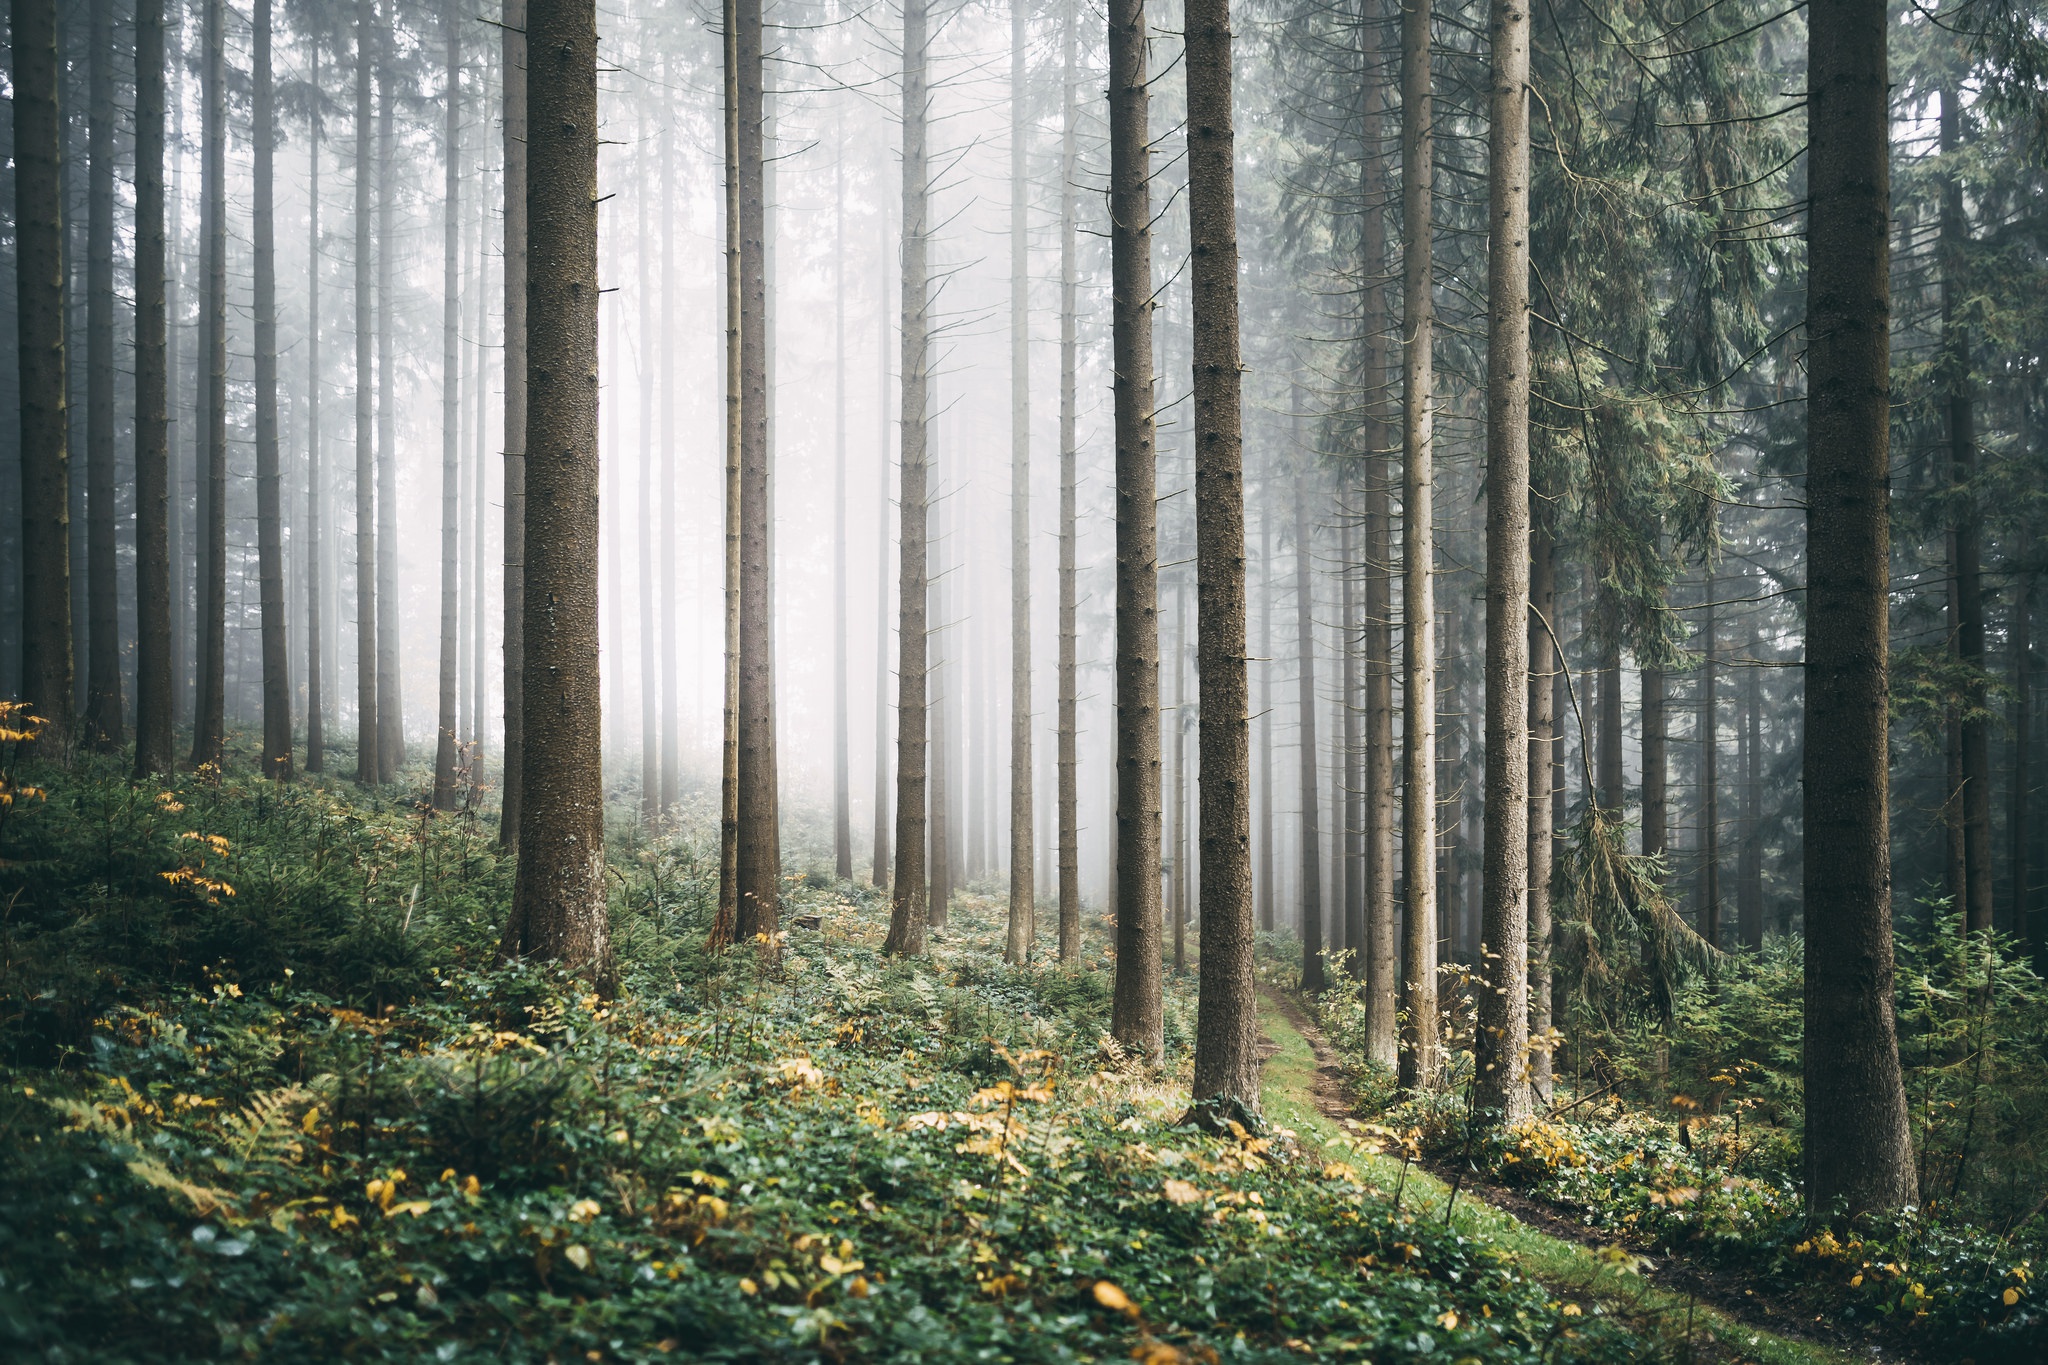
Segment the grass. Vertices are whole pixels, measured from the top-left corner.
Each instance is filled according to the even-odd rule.
[[[1458,1197],[1450,1221],[1457,1233],[1501,1247],[1529,1274],[1563,1298],[1578,1296],[1597,1301],[1647,1330],[1715,1344],[1718,1352],[1771,1365],[1835,1365],[1859,1358],[1823,1345],[1781,1336],[1734,1319],[1712,1307],[1655,1287],[1634,1271],[1633,1258],[1617,1250],[1599,1251],[1545,1233],[1466,1193]],[[1268,1121],[1295,1133],[1305,1142],[1324,1148],[1346,1146],[1350,1140],[1316,1105],[1313,1086],[1318,1064],[1311,1042],[1269,996],[1262,1002],[1261,1023],[1278,1050],[1265,1062],[1261,1097]],[[1403,1200],[1443,1208],[1451,1205],[1451,1188],[1424,1170],[1388,1156],[1360,1155],[1346,1159],[1378,1183],[1403,1189]]]

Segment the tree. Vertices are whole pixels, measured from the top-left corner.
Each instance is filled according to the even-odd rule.
[[[325,770],[325,642],[323,633],[325,585],[324,544],[324,453],[322,426],[324,373],[321,366],[321,254],[320,175],[324,93],[320,74],[321,44],[316,34],[309,39],[308,81],[310,97],[308,140],[309,184],[308,207],[307,323],[306,606],[305,610],[307,719],[305,771],[316,774]]]
[[[264,734],[262,764],[265,775],[279,781],[291,780],[293,766],[278,411],[276,269],[274,218],[274,127],[270,0],[254,0],[254,167],[256,450],[259,556],[260,641]]]
[[[1059,960],[1073,962],[1080,952],[1077,714],[1077,582],[1076,296],[1077,174],[1075,74],[1078,25],[1072,0],[1068,0],[1063,19],[1061,107],[1060,291],[1060,499],[1058,587],[1057,732],[1057,840]]]
[[[503,576],[504,778],[499,842],[516,851],[524,804],[525,633],[524,620],[528,314],[527,279],[530,248],[527,224],[528,167],[527,134],[527,0],[504,0],[502,28],[503,104],[504,476]]]
[[[13,0],[10,11],[14,126],[18,356],[20,369],[22,628],[22,698],[43,723],[34,747],[40,755],[61,760],[68,755],[73,729],[73,670],[69,538],[69,429],[63,273],[64,220],[62,186],[63,129],[59,108],[60,69],[55,0]]]
[[[928,573],[929,459],[927,415],[929,396],[929,33],[925,0],[905,0],[903,14],[901,235],[899,611],[895,853],[890,927],[883,951],[910,956],[924,952],[929,911],[926,865],[928,721]]]
[[[639,534],[639,647],[640,671],[641,807],[643,824],[651,830],[664,812],[661,795],[660,637],[657,632],[656,595],[671,597],[677,588],[672,579],[656,579],[655,519],[656,507],[655,427],[658,347],[652,237],[649,222],[650,200],[660,187],[659,179],[643,174],[636,197],[637,238],[636,250],[640,303],[638,357],[640,410],[638,526]]]
[[[86,418],[88,655],[84,736],[87,746],[107,752],[120,748],[124,734],[121,669],[119,590],[117,584],[114,356],[114,198],[116,126],[112,0],[91,0],[89,15],[88,169]]]
[[[441,20],[446,72],[443,147],[444,157],[442,383],[442,505],[440,607],[435,771],[432,804],[436,810],[454,810],[458,800],[456,785],[459,750],[458,690],[460,666],[461,461],[460,444],[461,219],[460,214],[461,152],[461,55],[458,11],[451,0],[443,6]]]
[[[536,686],[526,690],[523,799],[513,902],[500,953],[559,962],[578,974],[607,985],[611,972],[605,887],[598,613],[598,399],[597,148],[597,32],[594,0],[528,0],[527,235],[530,306],[551,325],[532,331],[527,344],[527,498],[525,648]]]
[[[835,496],[834,529],[834,731],[833,750],[835,875],[842,881],[851,881],[853,872],[850,783],[849,659],[848,654],[848,567],[846,402],[844,179],[845,146],[843,139],[834,162],[834,465]]]
[[[1009,907],[1006,957],[1015,964],[1027,961],[1035,936],[1034,829],[1030,593],[1030,452],[1027,181],[1026,58],[1028,0],[1011,0],[1011,193],[1010,216],[1011,504],[1011,658],[1010,855]]]
[[[1260,1073],[1250,853],[1250,795],[1243,490],[1231,31],[1228,0],[1190,0],[1185,17],[1196,500],[1200,801],[1200,980],[1193,1100],[1215,1117],[1258,1113]]]
[[[136,7],[136,248],[136,417],[135,428],[137,578],[136,733],[135,776],[168,773],[174,761],[170,585],[168,392],[164,167],[165,119],[165,45],[163,0],[138,0]]]
[[[399,513],[397,483],[397,401],[394,309],[397,236],[394,223],[397,194],[396,102],[393,34],[388,29],[380,33],[383,59],[377,69],[378,102],[376,168],[377,214],[376,301],[376,505],[375,592],[379,607],[376,624],[378,770],[382,781],[396,781],[405,761],[398,569]]]
[[[1916,1184],[1895,1033],[1887,783],[1889,348],[1887,8],[1880,0],[1814,0],[1808,9],[1809,187],[1807,310],[1807,633],[1804,701],[1805,1099],[1804,1160],[1808,1205],[1823,1214],[1896,1208],[1914,1200]]]
[[[662,699],[661,810],[672,815],[680,798],[680,667],[678,659],[677,591],[662,592],[660,638]],[[661,423],[661,583],[677,585],[677,462],[675,447],[677,383],[670,372],[671,357],[665,346],[661,353],[663,419]],[[672,317],[677,306],[674,213],[661,214],[662,316]],[[673,204],[673,120],[664,124],[660,137],[660,179],[662,203]]]
[[[1529,1115],[1527,977],[1528,972],[1527,859],[1530,514],[1529,509],[1529,11],[1517,0],[1493,0],[1490,25],[1489,188],[1487,415],[1486,728],[1484,866],[1480,954],[1486,988],[1478,993],[1475,1034],[1476,1108],[1501,1125],[1513,1124]]]
[[[372,55],[377,31],[376,0],[358,0],[355,109],[355,178],[353,198],[355,375],[354,462],[357,711],[358,721],[356,782],[373,786],[385,779],[380,764],[378,707],[376,555],[376,473],[373,442],[374,424],[373,354],[375,244],[371,214],[372,144]],[[514,800],[508,779],[507,808]]]
[[[870,883],[879,890],[890,886],[892,812],[889,800],[890,770],[888,751],[890,742],[889,673],[889,554],[891,546],[890,527],[889,367],[886,356],[889,336],[886,263],[878,270],[876,367],[879,381],[877,403],[882,423],[877,448],[878,519],[876,541],[876,672],[875,681],[873,835]],[[878,260],[886,259],[886,242],[877,252]]]
[[[1403,614],[1404,618],[1403,867],[1406,891],[1402,953],[1405,1012],[1399,1041],[1398,1076],[1404,1089],[1423,1088],[1433,1084],[1437,1070],[1435,784],[1436,693],[1433,594],[1433,368],[1434,314],[1432,298],[1433,102],[1430,62],[1430,0],[1403,0],[1401,24],[1403,285]]]
[[[226,577],[226,383],[227,379],[225,173],[226,124],[223,20],[223,0],[204,0],[201,71],[202,145],[201,230],[205,280],[201,314],[202,371],[198,403],[202,479],[200,489],[198,690],[191,761],[194,766],[218,765],[223,759],[225,683]]]
[[[1155,432],[1153,368],[1148,40],[1143,0],[1112,0],[1108,8],[1110,185],[1115,454],[1116,580],[1115,670],[1116,856],[1116,966],[1112,1008],[1112,1035],[1123,1048],[1156,1060],[1163,1052],[1160,946],[1160,795]]]
[[[1297,697],[1301,848],[1300,853],[1301,896],[1299,909],[1303,954],[1301,980],[1303,991],[1320,992],[1326,985],[1324,959],[1320,813],[1318,805],[1313,573],[1311,568],[1312,526],[1308,511],[1309,499],[1306,455],[1299,454],[1293,482],[1294,502],[1295,575],[1297,603]]]
[[[1526,843],[1529,985],[1530,1077],[1534,1101],[1548,1105],[1552,1096],[1552,1060],[1548,1036],[1552,1027],[1551,939],[1552,935],[1551,880],[1555,831],[1553,819],[1556,682],[1563,662],[1550,631],[1556,616],[1556,554],[1550,498],[1538,499],[1531,516],[1527,627],[1529,656]]]

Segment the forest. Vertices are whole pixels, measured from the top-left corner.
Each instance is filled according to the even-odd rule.
[[[2032,0],[803,0],[799,0],[8,0],[0,141],[0,684],[0,1359],[25,1361],[1408,1362],[2035,1362],[2047,1360],[2048,946],[2047,652],[2032,638],[2048,572],[2048,7]]]

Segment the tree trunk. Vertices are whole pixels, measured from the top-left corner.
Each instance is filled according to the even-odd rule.
[[[1270,933],[1276,929],[1276,899],[1275,876],[1278,859],[1275,841],[1274,810],[1272,647],[1272,619],[1274,608],[1274,571],[1271,530],[1274,500],[1269,482],[1260,512],[1259,573],[1261,582],[1259,662],[1259,729],[1258,752],[1259,832],[1257,847],[1257,896],[1259,929]]]
[[[598,391],[597,158],[597,38],[594,0],[529,0],[526,27],[533,66],[527,93],[529,293],[533,312],[550,323],[530,333],[527,349],[528,516],[525,641],[535,677],[546,683],[528,691],[523,760],[526,769],[513,903],[500,952],[557,962],[603,986],[611,977],[605,886],[598,612]]]
[[[890,927],[884,952],[902,955],[922,954],[925,947],[927,920],[927,729],[930,717],[928,659],[928,340],[929,170],[927,148],[929,91],[927,15],[924,0],[906,0],[903,9],[901,268],[900,273],[900,457],[899,610],[895,857]]]
[[[1553,683],[1562,665],[1550,628],[1556,617],[1556,557],[1553,500],[1545,497],[1532,517],[1529,541],[1528,636],[1529,661],[1527,766],[1528,770],[1527,841],[1530,1059],[1531,1085],[1535,1103],[1548,1107],[1552,1099],[1552,952],[1553,782],[1552,754],[1557,721]]]
[[[1738,858],[1738,918],[1741,943],[1752,951],[1761,949],[1763,941],[1763,907],[1759,821],[1761,795],[1760,786],[1761,711],[1759,665],[1753,657],[1743,667],[1743,726],[1741,737],[1742,790],[1740,804],[1740,838]]]
[[[1529,17],[1517,0],[1493,0],[1490,28],[1492,66],[1489,105],[1489,310],[1486,485],[1487,567],[1484,867],[1480,954],[1488,988],[1477,993],[1475,1108],[1507,1126],[1531,1113],[1527,1057],[1528,922],[1527,917],[1529,605],[1529,206]],[[1611,679],[1619,700],[1619,667]]]
[[[1033,799],[1033,700],[1031,676],[1029,318],[1026,155],[1027,151],[1026,86],[1027,0],[1011,0],[1011,203],[1010,207],[1011,327],[1011,704],[1010,717],[1009,910],[1006,952],[1013,964],[1028,961],[1035,939],[1035,815]]]
[[[226,327],[225,124],[223,0],[205,0],[203,9],[202,106],[202,230],[205,284],[201,323],[203,367],[199,402],[203,479],[199,496],[201,504],[199,647],[197,658],[198,690],[191,764],[220,764],[223,757],[225,685],[226,541]]]
[[[1404,597],[1403,878],[1406,890],[1402,948],[1405,1012],[1399,1041],[1398,1080],[1404,1090],[1433,1086],[1438,1068],[1435,870],[1436,843],[1435,776],[1436,690],[1433,594],[1433,242],[1433,92],[1430,63],[1431,0],[1404,0],[1401,23],[1403,276],[1403,593]]]
[[[681,594],[677,568],[677,461],[675,448],[678,375],[672,361],[669,325],[679,309],[674,241],[675,214],[666,210],[676,203],[673,176],[673,118],[665,123],[660,135],[660,224],[662,271],[660,316],[664,319],[656,370],[661,393],[660,452],[661,547],[660,552],[660,631],[659,635],[661,700],[660,809],[666,819],[675,820],[681,795],[680,744],[681,719],[677,603]],[[665,60],[664,75],[673,75]]]
[[[460,427],[461,400],[460,383],[461,278],[460,274],[461,86],[460,13],[453,0],[444,0],[442,23],[447,74],[444,143],[444,265],[442,443],[442,548],[435,774],[432,801],[436,810],[453,810],[458,803],[457,770],[461,759],[458,710],[461,633],[461,547],[462,481]]]
[[[834,165],[834,487],[834,677],[833,688],[834,836],[835,874],[841,882],[850,882],[853,875],[850,780],[849,657],[846,395],[844,182],[843,168],[846,149],[843,138]]]
[[[1666,851],[1668,839],[1668,730],[1666,702],[1666,673],[1660,668],[1646,667],[1641,671],[1642,751],[1642,851],[1645,856],[1662,856]]]
[[[320,105],[324,94],[320,72],[321,44],[317,33],[309,39],[309,85],[314,95],[309,115],[308,144],[309,191],[308,208],[307,344],[306,581],[305,611],[307,723],[305,772],[317,774],[325,771],[325,656],[323,600],[327,578],[324,560],[324,453],[322,445],[322,415],[325,375],[321,367],[321,315],[320,156],[323,132]],[[163,0],[144,0],[160,6]]]
[[[399,531],[394,310],[396,164],[394,69],[390,33],[381,35],[383,60],[377,72],[378,118],[377,180],[376,430],[377,530],[376,545],[378,741],[380,777],[386,782],[396,781],[405,762],[400,624],[397,557]]]
[[[469,525],[469,566],[466,579],[470,600],[468,738],[468,790],[465,799],[473,810],[480,802],[484,784],[490,688],[486,668],[487,617],[486,568],[486,517],[490,499],[487,488],[487,399],[493,389],[490,379],[487,308],[490,252],[489,227],[496,199],[488,169],[479,177],[475,259],[478,263],[473,322],[476,345],[472,411]],[[488,100],[494,65],[490,47],[484,46],[480,93]],[[488,119],[480,120],[479,135],[488,127]]]
[[[1185,938],[1188,886],[1187,868],[1189,850],[1187,808],[1186,748],[1187,696],[1186,690],[1187,620],[1186,584],[1184,576],[1174,576],[1173,705],[1163,721],[1171,733],[1171,795],[1166,833],[1171,893],[1169,911],[1172,925],[1173,969],[1176,975],[1186,972]]]
[[[1244,511],[1233,108],[1233,44],[1228,0],[1191,0],[1185,16],[1190,237],[1198,628],[1200,988],[1192,1097],[1214,1115],[1259,1112],[1260,1067],[1251,888]]]
[[[87,294],[86,414],[88,657],[84,734],[88,746],[105,752],[119,749],[124,739],[116,530],[114,314],[114,200],[116,115],[114,97],[113,0],[90,0],[89,19]]]
[[[185,30],[186,4],[172,7],[167,42],[172,130],[168,151],[171,164],[166,260],[166,413],[170,470],[167,518],[171,583],[171,699],[173,727],[191,711],[192,679],[184,657],[188,642],[193,641],[191,585],[186,574],[194,564],[192,507],[187,501],[185,482],[187,471],[197,474],[185,457],[184,445],[197,423],[180,415],[175,396],[181,393],[182,311],[180,288],[184,247],[185,85],[186,57]]]
[[[288,652],[277,383],[276,253],[274,223],[274,124],[271,58],[271,0],[254,0],[254,189],[256,458],[259,552],[260,641],[263,707],[263,772],[276,781],[290,781],[293,774],[290,668]]]
[[[953,710],[949,687],[955,686],[948,672],[945,644],[952,637],[943,631],[933,632],[940,644],[928,662],[930,726],[930,791],[927,913],[925,922],[934,929],[948,925],[954,866],[953,830],[955,815],[949,776],[953,766],[949,714]],[[942,548],[935,557],[940,559],[928,581],[927,624],[933,615],[942,625],[953,617]],[[939,548],[949,544],[950,512],[958,505],[941,497],[931,512],[935,522],[931,543]],[[927,475],[934,464],[927,444]]]
[[[378,28],[375,0],[358,0],[355,132],[354,238],[355,422],[356,662],[358,706],[357,782],[366,786],[381,783],[378,711],[376,556],[376,473],[374,456],[373,287],[376,249],[371,215],[373,54]],[[512,119],[507,115],[508,162]],[[513,795],[508,781],[507,810],[512,809]],[[512,32],[509,9],[507,33]]]
[[[2010,844],[2009,860],[2011,892],[2008,932],[2022,944],[2032,945],[2029,845],[2031,816],[2029,803],[2032,761],[2031,619],[2033,606],[2033,580],[2025,576],[2015,586],[2010,642],[2012,657],[2012,711],[2013,763],[2008,824]]]
[[[739,0],[724,0],[724,96],[726,320],[726,401],[724,519],[724,659],[721,755],[721,814],[719,900],[710,940],[713,946],[730,945],[736,933],[739,914],[738,846],[739,836],[739,732],[741,556],[741,473],[745,408],[741,336],[743,303],[740,198]]]
[[[890,887],[892,809],[889,798],[891,772],[887,754],[890,746],[889,667],[889,574],[891,483],[889,396],[889,368],[886,357],[889,336],[887,268],[884,264],[878,272],[877,303],[878,334],[876,351],[878,424],[877,461],[876,659],[875,682],[873,833],[871,881],[877,890]],[[884,220],[876,258],[880,260],[886,255],[886,215],[880,215]]]
[[[1144,0],[1113,0],[1107,12],[1110,165],[1109,207],[1111,243],[1116,534],[1115,714],[1116,812],[1116,969],[1111,1033],[1123,1048],[1155,1061],[1164,1053],[1160,966],[1160,801],[1155,430],[1153,359],[1148,39]]]
[[[1301,461],[1294,474],[1295,583],[1297,599],[1297,698],[1301,843],[1299,909],[1303,947],[1302,990],[1319,993],[1326,985],[1323,939],[1321,841],[1317,764],[1316,707],[1312,541],[1306,456],[1297,455]]]
[[[1808,616],[1803,787],[1805,956],[1805,1175],[1808,1206],[1831,1214],[1839,1203],[1850,1215],[1901,1206],[1916,1199],[1913,1159],[1895,1035],[1887,803],[1889,318],[1887,8],[1880,0],[1815,0],[1809,5],[1808,438],[1807,510]]]
[[[1700,750],[1700,900],[1697,925],[1701,937],[1717,948],[1722,946],[1720,863],[1718,677],[1715,661],[1717,643],[1716,596],[1719,590],[1717,577],[1709,567],[1703,583],[1706,598],[1701,625],[1701,685],[1698,723]]]
[[[659,189],[659,181],[643,171],[637,193],[637,268],[639,273],[640,319],[638,346],[640,393],[638,544],[639,656],[640,666],[641,814],[644,829],[655,829],[662,815],[660,767],[661,757],[660,676],[656,597],[672,598],[677,588],[672,579],[656,578],[656,519],[655,428],[658,340],[657,315],[648,202]]]
[[[1600,595],[1605,609],[1598,614],[1602,635],[1599,647],[1596,734],[1596,783],[1599,808],[1620,818],[1626,807],[1626,792],[1623,741],[1623,693],[1618,611],[1603,588]]]
[[[528,164],[527,141],[527,0],[504,0],[502,29],[503,89],[503,282],[504,300],[503,345],[504,426],[503,437],[503,706],[504,787],[501,807],[500,844],[515,852],[524,801],[524,618],[526,463],[528,410],[527,377],[527,279],[530,250],[527,220]]]
[[[1348,497],[1340,508],[1343,521],[1341,624],[1341,686],[1340,697],[1343,816],[1342,860],[1343,865],[1344,944],[1351,954],[1347,969],[1354,979],[1364,980],[1367,968],[1365,802],[1366,792],[1362,724],[1365,707],[1362,693],[1360,600],[1359,517]],[[1347,491],[1356,496],[1358,479],[1347,461]]]
[[[136,217],[135,240],[136,340],[136,406],[137,704],[135,777],[169,773],[174,761],[169,529],[169,480],[165,201],[165,41],[163,0],[136,0]],[[17,111],[23,108],[17,83]]]
[[[1060,290],[1060,520],[1059,524],[1057,706],[1058,915],[1059,959],[1074,963],[1081,952],[1078,806],[1077,623],[1077,309],[1077,151],[1076,52],[1078,29],[1074,0],[1066,0],[1063,23],[1061,105]]]

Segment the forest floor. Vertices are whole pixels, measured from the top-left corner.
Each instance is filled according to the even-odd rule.
[[[1680,1331],[1686,1359],[1743,1360],[1804,1365],[1855,1360],[1908,1359],[1833,1329],[1825,1320],[1790,1322],[1791,1310],[1717,1273],[1676,1256],[1644,1257],[1576,1224],[1543,1202],[1487,1182],[1458,1180],[1456,1197],[1443,1175],[1385,1155],[1365,1158],[1379,1180],[1392,1183],[1416,1204],[1443,1209],[1442,1220],[1466,1235],[1504,1248],[1555,1293],[1596,1299],[1620,1317],[1661,1333]],[[1262,1097],[1267,1117],[1313,1146],[1345,1142],[1344,1126],[1355,1114],[1341,1064],[1315,1025],[1288,994],[1270,989],[1262,994],[1261,1017],[1268,1049]]]

